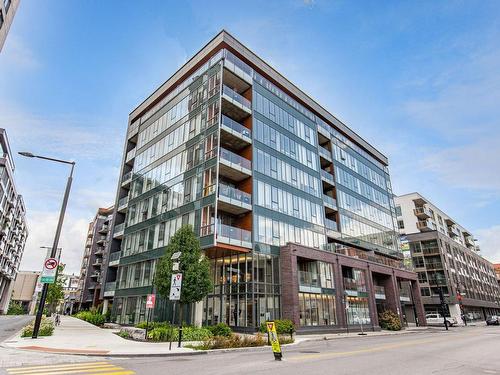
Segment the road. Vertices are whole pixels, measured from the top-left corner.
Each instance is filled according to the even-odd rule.
[[[270,349],[256,352],[231,352],[171,358],[159,357],[119,358],[98,358],[17,352],[18,358],[23,358],[23,369],[16,366],[1,366],[0,373],[23,375],[102,374],[122,375],[143,374],[173,374],[177,375],[214,374],[220,375],[229,374],[337,374],[342,375],[366,374],[377,375],[406,374],[411,375],[446,374],[461,375],[500,374],[500,327],[479,327],[454,328],[447,332],[440,329],[400,335],[353,337],[323,341],[309,342],[284,348],[284,360],[280,362],[274,360]],[[24,360],[27,356],[40,358],[35,364],[25,364]]]

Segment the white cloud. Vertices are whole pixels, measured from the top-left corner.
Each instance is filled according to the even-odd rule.
[[[58,212],[28,211],[27,216],[29,227],[29,233],[20,269],[25,270],[32,270],[36,271],[41,270],[43,260],[46,254],[46,249],[40,249],[40,246],[52,246],[57,225],[58,216]],[[62,247],[61,262],[67,265],[65,273],[79,273],[82,256],[84,249],[89,220],[88,221],[67,213],[63,226],[59,243],[59,247]]]
[[[475,231],[476,235],[480,240],[479,242],[481,250],[481,255],[490,261],[494,263],[500,263],[500,225],[495,225],[488,228],[480,229]]]
[[[24,42],[21,38],[14,34],[11,34],[7,39],[1,54],[0,62],[2,63],[4,73],[9,68],[15,69],[16,71],[23,70],[35,70],[42,66],[31,50]]]

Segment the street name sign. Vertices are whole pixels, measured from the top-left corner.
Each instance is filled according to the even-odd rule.
[[[172,274],[171,284],[169,300],[173,301],[177,301],[180,300],[182,281],[182,273],[174,273],[176,274]]]

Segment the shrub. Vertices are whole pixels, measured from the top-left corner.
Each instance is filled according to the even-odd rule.
[[[383,312],[379,314],[379,323],[382,329],[385,329],[393,331],[398,331],[402,329],[402,326],[401,321],[398,315],[394,312],[390,310],[384,310]]]
[[[197,346],[193,346],[193,348],[202,350],[235,348],[265,346],[267,343],[267,341],[262,334],[258,333],[257,335],[253,336],[249,335],[245,336],[234,334],[228,337],[222,336],[215,336],[203,341],[203,343]]]
[[[209,326],[207,327],[211,332],[213,336],[222,336],[227,337],[231,336],[232,332],[232,330],[227,324],[223,323],[218,323],[217,325],[213,326]]]
[[[177,331],[170,328],[160,326],[152,329],[148,331],[148,339],[152,340],[153,341],[171,341],[169,340],[175,341],[177,338]]]
[[[202,341],[207,339],[213,336],[212,332],[207,328],[203,327],[198,327],[186,326],[188,327],[183,327],[183,331],[182,338],[183,341]]]
[[[7,315],[21,315],[25,314],[25,312],[22,306],[19,302],[12,302],[9,306],[7,313]]]
[[[167,323],[163,323],[154,327],[150,326],[148,333],[148,339],[155,341],[174,341],[178,340],[179,334],[178,328],[173,328]],[[208,339],[213,336],[210,330],[203,327],[201,328],[197,327],[187,326],[183,328],[182,341],[203,341]]]
[[[166,328],[170,328],[171,327],[169,323],[167,322],[149,322],[149,324],[148,326],[146,321],[143,321],[138,323],[134,326],[137,328],[146,329],[147,325],[149,330],[160,327]]]
[[[85,321],[97,326],[100,326],[104,324],[105,320],[105,316],[99,313],[94,309],[95,310],[87,311],[82,311],[78,312],[75,316],[77,318]]]
[[[118,335],[123,338],[127,339],[130,338],[130,334],[126,331],[121,331],[117,333],[119,334]]]
[[[54,328],[54,324],[52,320],[46,318],[42,318],[39,331],[37,336],[50,336],[53,334]],[[32,321],[29,325],[25,326],[22,331],[21,337],[31,337],[33,333],[34,325],[34,321]]]
[[[288,319],[284,319],[282,320],[276,320],[274,321],[276,328],[277,333],[280,334],[287,334],[291,335],[292,334],[296,331],[294,323],[290,320]],[[262,322],[260,326],[260,332],[263,333],[267,333],[267,329],[266,322]]]

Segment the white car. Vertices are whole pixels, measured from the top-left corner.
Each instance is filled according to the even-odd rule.
[[[444,317],[439,314],[434,313],[432,314],[426,314],[426,319],[427,325],[442,326],[444,326]],[[447,317],[446,320],[449,326],[451,327],[457,324],[457,322],[456,318],[453,318]]]

